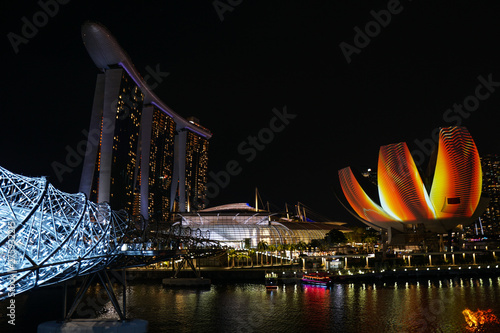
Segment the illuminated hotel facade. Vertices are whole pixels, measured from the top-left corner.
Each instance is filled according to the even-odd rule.
[[[142,215],[146,220],[166,221],[170,219],[172,212],[187,212],[193,209],[202,209],[207,177],[208,153],[208,141],[212,135],[210,131],[198,124],[198,120],[194,118],[184,119],[163,103],[151,90],[135,68],[130,59],[108,30],[100,24],[88,22],[82,26],[82,38],[89,54],[96,66],[104,72],[97,75],[90,125],[88,145],[81,177],[80,190],[91,200],[97,202],[108,202],[115,209],[124,209],[132,215]],[[92,135],[99,140],[89,140]]]

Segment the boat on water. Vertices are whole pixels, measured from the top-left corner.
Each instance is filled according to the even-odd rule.
[[[267,290],[270,290],[277,289],[277,285],[278,277],[277,273],[272,272],[270,273],[266,273],[265,276],[265,285]]]
[[[307,273],[303,275],[302,280],[301,278],[302,283],[310,284],[323,285],[328,285],[332,283],[332,279],[330,275],[324,272],[316,272],[314,273]]]

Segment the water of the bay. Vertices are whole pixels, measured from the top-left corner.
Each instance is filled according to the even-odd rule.
[[[334,284],[330,287],[320,287],[297,284],[282,284],[276,291],[267,291],[263,284],[215,284],[206,290],[173,289],[164,287],[159,283],[130,283],[127,290],[127,316],[147,320],[150,332],[365,332],[469,332],[462,311],[467,308],[474,310],[490,310],[500,319],[500,277],[425,280],[393,281],[379,281],[375,283]],[[16,332],[34,332],[40,322],[58,319],[61,311],[60,291],[48,287],[17,296]],[[99,318],[112,318],[117,317],[102,288],[95,286],[88,291],[86,299],[76,312],[80,316],[95,315]],[[500,332],[500,325],[492,324],[480,332]],[[5,306],[0,330],[11,328],[6,323]],[[121,303],[122,293],[118,292],[117,297]]]

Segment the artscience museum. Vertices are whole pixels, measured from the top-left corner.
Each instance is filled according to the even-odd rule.
[[[377,173],[377,184],[378,196],[369,196],[361,186],[350,167],[338,170],[340,184],[347,203],[343,205],[359,220],[371,227],[387,234],[388,244],[402,244],[410,242],[412,238],[418,240],[429,234],[449,234],[458,226],[468,226],[476,220],[486,208],[489,200],[481,195],[482,183],[481,163],[477,148],[468,130],[464,127],[446,127],[440,129],[437,152],[431,158],[426,178],[420,174],[405,142],[386,145],[381,147],[379,153]]]

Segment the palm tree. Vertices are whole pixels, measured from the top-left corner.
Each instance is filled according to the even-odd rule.
[[[261,253],[261,265],[262,267],[264,262],[263,260],[264,252],[267,251],[268,247],[268,243],[264,241],[260,241],[257,246],[257,248]]]
[[[254,266],[253,257],[256,253],[257,252],[253,249],[249,249],[251,250],[248,250],[248,254],[251,260],[251,267],[253,268]]]
[[[297,244],[296,248],[297,246],[297,248],[300,252],[301,255],[302,253],[302,252],[308,248],[307,243],[303,242],[305,241],[301,241]]]
[[[279,253],[280,255],[281,265],[283,265],[283,259],[282,261],[283,255],[282,251],[284,250],[284,245],[282,244],[278,244],[276,247],[276,249]]]
[[[277,248],[276,247],[275,245],[269,245],[268,247],[268,251],[273,252],[275,252]],[[271,267],[273,264],[273,256],[271,256]]]
[[[263,251],[267,250],[268,244],[266,241],[260,241],[257,246],[257,248],[259,251]]]
[[[292,244],[285,244],[287,243],[283,244],[283,248],[284,252],[283,255],[286,255],[286,251],[291,251],[292,247]]]
[[[237,255],[236,250],[234,249],[230,249],[227,251],[228,259],[228,265],[229,267],[229,263],[230,259],[232,259],[232,263],[231,268],[234,268],[234,259]]]
[[[239,268],[240,266],[240,260],[244,258],[245,258],[246,255],[245,252],[239,251],[236,253],[237,265]]]
[[[296,249],[297,251],[297,244],[290,244],[289,246],[289,250],[294,254],[292,255],[291,256],[292,258],[295,254]]]
[[[239,260],[242,259],[247,259],[247,267],[248,265],[248,259],[250,259],[250,255],[249,257],[248,252],[240,252],[238,256],[238,262],[239,264]]]

